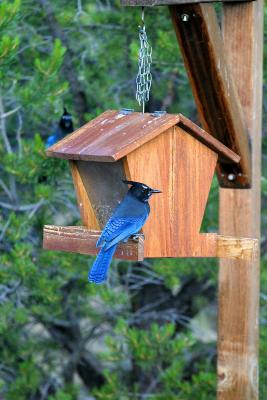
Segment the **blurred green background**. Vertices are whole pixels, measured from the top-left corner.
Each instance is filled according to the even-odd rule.
[[[0,398],[6,400],[68,400],[189,399],[204,400],[214,399],[216,391],[217,260],[167,259],[148,260],[141,264],[118,261],[113,262],[108,283],[100,288],[87,283],[87,272],[94,259],[84,256],[42,250],[42,228],[44,224],[67,225],[80,225],[74,190],[67,162],[46,158],[43,143],[53,131],[62,113],[64,104],[73,115],[76,128],[107,109],[138,108],[135,99],[135,76],[137,72],[139,9],[120,8],[119,0],[72,0],[24,0],[0,1],[0,296]],[[153,85],[148,111],[164,109],[170,112],[180,112],[197,122],[196,109],[167,8],[150,8],[146,15],[147,32],[153,48]],[[266,88],[267,66],[265,62],[264,78],[263,127],[262,230],[260,399],[267,398],[267,277],[266,265],[267,243],[267,187],[266,170],[267,140],[266,136],[267,102]],[[213,231],[217,229],[218,189],[215,178],[202,230]],[[263,58],[267,57],[266,31]]]

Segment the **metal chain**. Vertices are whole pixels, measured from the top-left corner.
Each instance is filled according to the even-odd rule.
[[[140,47],[139,52],[138,73],[136,79],[136,99],[141,106],[142,104],[143,114],[145,110],[145,103],[149,101],[150,92],[152,81],[152,75],[150,71],[151,67],[152,59],[152,48],[148,41],[144,21],[144,10],[142,13],[142,19],[143,25],[139,27],[139,31]]]

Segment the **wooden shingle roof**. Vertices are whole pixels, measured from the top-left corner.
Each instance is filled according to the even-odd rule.
[[[74,160],[97,161],[113,162],[120,159],[173,126],[179,126],[200,141],[217,153],[222,160],[238,163],[240,161],[240,157],[202,129],[181,114],[165,114],[157,116],[148,113],[142,114],[143,113],[134,112],[127,114],[119,111],[109,110],[102,114],[46,150],[48,156]]]

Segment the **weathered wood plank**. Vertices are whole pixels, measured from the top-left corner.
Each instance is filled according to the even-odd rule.
[[[211,2],[235,2],[240,1],[238,2],[253,1],[251,0],[200,0],[151,0],[121,0],[121,5],[124,6],[155,6],[164,5],[185,4],[200,3]]]
[[[133,112],[127,115],[115,110],[107,111],[52,146],[45,152],[49,156],[67,159],[88,161],[111,162],[117,161],[129,153],[155,137],[174,125],[179,121],[179,114],[166,114],[159,117],[156,117],[148,113]]]
[[[224,52],[223,42],[213,6],[208,4],[169,6],[174,26],[183,56],[202,123],[205,129],[228,147],[241,156],[241,162],[237,165],[220,162],[218,169],[218,177],[221,185],[225,187],[246,188],[250,186],[251,176],[251,168],[249,138],[240,104],[231,75],[228,70]],[[187,14],[188,20],[184,22],[182,16]]]
[[[252,189],[243,191],[220,189],[220,233],[227,235],[255,237],[260,238],[260,170],[261,150],[262,86],[263,23],[263,0],[257,0],[256,2],[244,4],[231,4],[224,6],[223,32],[226,55],[244,112],[252,142]],[[257,258],[252,262],[230,261],[224,260],[220,261],[219,287],[218,361],[218,400],[258,400],[258,340],[259,318],[259,259]]]
[[[62,251],[71,252],[89,255],[96,255],[100,251],[96,247],[96,243],[102,231],[97,231],[89,230],[85,227],[71,226],[64,227],[45,225],[43,232],[43,248],[47,250]],[[143,261],[143,249],[144,241],[141,236],[137,241],[130,240],[126,243],[120,244],[114,256],[116,258],[128,260],[139,261]]]
[[[88,230],[86,227],[72,226],[63,227],[46,225],[43,232],[43,248],[47,250],[73,252],[88,255],[96,255],[100,251],[96,247],[96,243],[102,231]],[[203,254],[207,257],[218,257],[248,260],[254,259],[257,255],[258,249],[258,241],[254,239],[240,238],[235,238],[214,234],[200,234],[199,237],[201,244],[195,252],[194,257],[199,257]],[[119,245],[114,257],[127,260],[140,261],[144,260],[144,237],[139,237],[136,241],[130,240],[127,242]],[[193,255],[186,254],[181,257],[190,257]]]
[[[98,117],[54,145],[47,149],[47,154],[50,156],[74,160],[101,162],[113,162],[122,158],[126,155],[168,130],[171,126],[180,125],[189,133],[217,153],[222,161],[228,163],[239,163],[240,157],[202,129],[181,114],[165,114],[158,116],[149,113],[143,114],[139,112],[133,112],[126,115],[118,111],[106,111]]]

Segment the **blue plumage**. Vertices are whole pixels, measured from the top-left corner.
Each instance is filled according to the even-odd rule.
[[[117,246],[115,244],[114,246],[108,249],[109,250],[102,248],[98,254],[97,258],[94,263],[91,269],[89,276],[89,282],[92,282],[96,284],[100,284],[106,281],[108,269],[111,262]]]
[[[51,135],[50,135],[47,140],[45,145],[46,147],[47,148],[53,145],[59,141],[59,140],[63,138],[64,137],[58,134],[59,133],[55,133]]]
[[[74,128],[73,129],[73,124],[72,117],[70,113],[69,114],[67,110],[64,106],[64,110],[57,127],[54,133],[49,136],[47,140],[45,145],[46,147],[47,148],[53,145],[63,138],[68,134],[72,133]]]
[[[93,282],[98,284],[102,283],[106,280],[108,269],[119,242],[125,242],[133,235],[139,232],[148,218],[150,212],[150,208],[148,201],[153,193],[160,193],[159,190],[149,188],[147,185],[141,183],[130,181],[124,181],[124,182],[132,185],[125,197],[115,210],[113,214],[107,223],[98,241],[96,246],[101,248],[88,276],[89,282]]]

